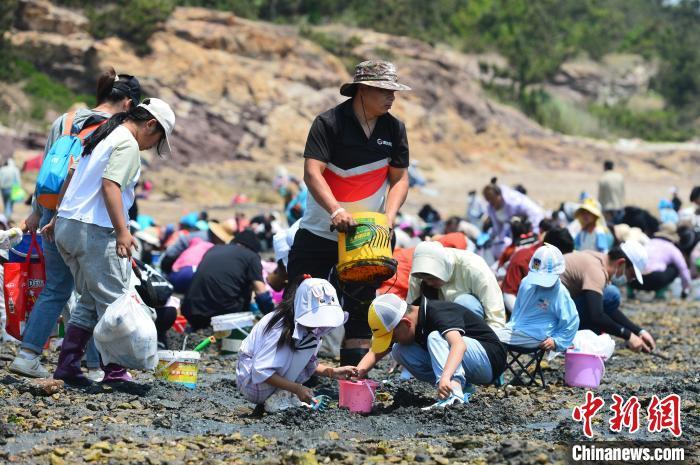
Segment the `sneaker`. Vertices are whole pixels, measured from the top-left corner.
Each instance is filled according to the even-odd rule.
[[[278,390],[264,402],[264,410],[269,413],[274,413],[289,409],[307,405],[301,402],[295,395],[290,392],[282,390]]]
[[[457,405],[465,403],[465,399],[454,394],[451,394],[448,398],[440,400],[431,405],[427,407],[422,408],[421,410],[425,411],[439,409],[448,407],[457,404]],[[471,396],[471,394],[465,394],[464,397],[467,398],[468,403],[468,395]]]
[[[464,403],[469,403],[471,397],[476,393],[477,389],[473,384],[467,384],[464,389],[463,399]]]
[[[98,368],[94,369],[88,369],[87,376],[87,378],[94,382],[98,383],[102,381],[105,375],[104,371]]]
[[[48,378],[50,375],[48,371],[41,365],[39,354],[37,356],[31,359],[26,359],[19,356],[15,358],[9,367],[9,371],[18,374],[29,377],[38,378]]]

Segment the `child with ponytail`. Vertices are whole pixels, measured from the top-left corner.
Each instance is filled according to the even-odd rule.
[[[264,316],[242,343],[237,368],[237,384],[240,392],[251,402],[264,405],[265,411],[272,412],[312,402],[313,391],[302,385],[314,374],[321,376],[346,379],[357,374],[355,367],[349,366],[335,368],[320,364],[316,356],[322,337],[345,322],[347,315],[339,305],[335,289],[328,281],[303,275],[292,282],[283,300],[274,311]]]
[[[150,98],[126,112],[115,114],[88,138],[72,178],[65,182],[59,202],[57,217],[42,230],[51,240],[55,229],[55,242],[62,257],[71,270],[80,298],[72,314],[65,335],[54,377],[70,384],[85,385],[90,383],[84,376],[80,368],[80,360],[96,324],[108,307],[127,290],[131,272],[130,262],[131,250],[137,245],[128,228],[128,211],[135,199],[135,186],[139,179],[141,162],[139,152],[156,146],[159,156],[167,156],[170,152],[169,138],[175,123],[175,116],[169,105],[160,99]],[[115,364],[102,366],[105,373],[103,382],[130,381],[130,377],[124,368]]]
[[[50,374],[40,361],[40,355],[44,346],[55,326],[57,319],[68,302],[74,289],[73,277],[52,240],[45,240],[43,244],[46,272],[45,286],[38,298],[31,313],[24,333],[20,351],[8,370],[28,377],[47,378]],[[107,67],[97,80],[95,95],[97,106],[91,109],[82,109],[64,114],[55,120],[48,137],[43,155],[45,159],[58,139],[71,127],[70,132],[76,133],[86,131],[106,121],[114,114],[125,112],[137,106],[140,99],[141,89],[138,79],[133,76],[125,74],[117,74],[113,67]],[[55,217],[56,210],[42,206],[35,197],[32,202],[32,213],[23,221],[22,229],[31,233],[43,228]],[[89,346],[87,357],[88,377],[97,380],[101,379],[103,374],[99,366],[99,356],[92,342]],[[69,171],[67,180],[73,172]]]

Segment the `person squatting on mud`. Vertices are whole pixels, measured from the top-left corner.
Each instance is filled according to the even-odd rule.
[[[570,293],[576,305],[580,320],[580,329],[589,329],[597,333],[603,332],[625,339],[630,350],[652,352],[657,346],[650,333],[632,322],[619,308],[621,297],[619,288],[634,280],[643,283],[642,271],[645,267],[647,260],[647,253],[643,246],[635,241],[628,241],[613,247],[607,254],[591,251],[575,252],[565,255],[565,270],[561,276],[561,280]]]
[[[272,313],[268,313],[253,328],[241,345],[236,373],[238,389],[248,401],[264,406],[265,411],[272,412],[311,403],[314,396],[312,390],[302,384],[310,379],[313,374],[321,376],[346,379],[357,374],[355,367],[347,366],[335,368],[320,364],[316,355],[323,336],[346,322],[347,314],[341,309],[335,289],[328,281],[304,275],[290,284],[283,300]]]
[[[465,307],[456,303],[437,300],[420,299],[420,305],[409,305],[394,294],[385,294],[374,299],[369,310],[368,321],[373,333],[371,349],[360,362],[357,367],[359,377],[366,377],[368,372],[383,358],[390,353],[394,359],[402,365],[417,379],[437,385],[438,399],[432,407],[438,408],[458,403],[466,403],[475,390],[472,384],[492,384],[499,378],[506,366],[506,350],[496,334],[486,323],[484,319]]]
[[[405,125],[389,113],[395,98],[395,92],[410,90],[408,86],[399,83],[395,66],[391,63],[382,61],[366,61],[357,65],[353,82],[342,84],[340,91],[348,100],[316,117],[309,132],[304,153],[304,180],[311,194],[307,201],[307,207],[289,254],[288,273],[290,277],[307,273],[315,277],[328,279],[338,262],[337,231],[346,232],[356,225],[351,213],[364,211],[384,212],[391,226],[407,196],[408,182],[409,151]],[[341,295],[343,307],[349,312],[349,319],[345,326],[346,334],[341,353],[341,364],[356,364],[366,351],[371,334],[367,325],[367,309],[376,292],[376,286],[369,284],[347,285]]]
[[[413,303],[420,297],[443,300],[456,303],[470,310],[485,321],[493,329],[504,327],[506,321],[503,297],[495,275],[483,258],[470,251],[444,247],[440,242],[422,242],[415,248],[407,301]]]

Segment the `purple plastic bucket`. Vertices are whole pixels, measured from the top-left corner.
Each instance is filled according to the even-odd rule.
[[[567,351],[565,355],[565,381],[567,385],[575,387],[596,388],[599,386],[605,372],[605,366],[602,357],[598,355],[576,352]]]

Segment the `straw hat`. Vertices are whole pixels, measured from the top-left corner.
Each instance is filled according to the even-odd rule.
[[[396,91],[408,91],[412,88],[398,82],[398,77],[395,65],[391,62],[375,60],[360,62],[355,69],[355,74],[352,82],[342,84],[340,90],[341,95],[352,97],[358,84]]]
[[[586,211],[594,215],[596,218],[601,219],[603,216],[601,212],[599,205],[598,207],[598,202],[591,198],[589,198],[584,200],[584,201],[575,212],[574,217],[577,219],[582,211]]]
[[[640,228],[636,227],[631,227],[626,224],[622,223],[614,226],[613,229],[615,238],[620,242],[632,240],[636,241],[644,245],[648,243],[649,239]]]
[[[220,223],[209,221],[208,224],[210,232],[225,244],[229,244],[233,239],[234,235],[234,231],[228,223]]]
[[[654,234],[654,237],[666,239],[676,244],[680,242],[680,237],[677,231],[677,226],[673,223],[667,222],[660,225],[659,231]]]

